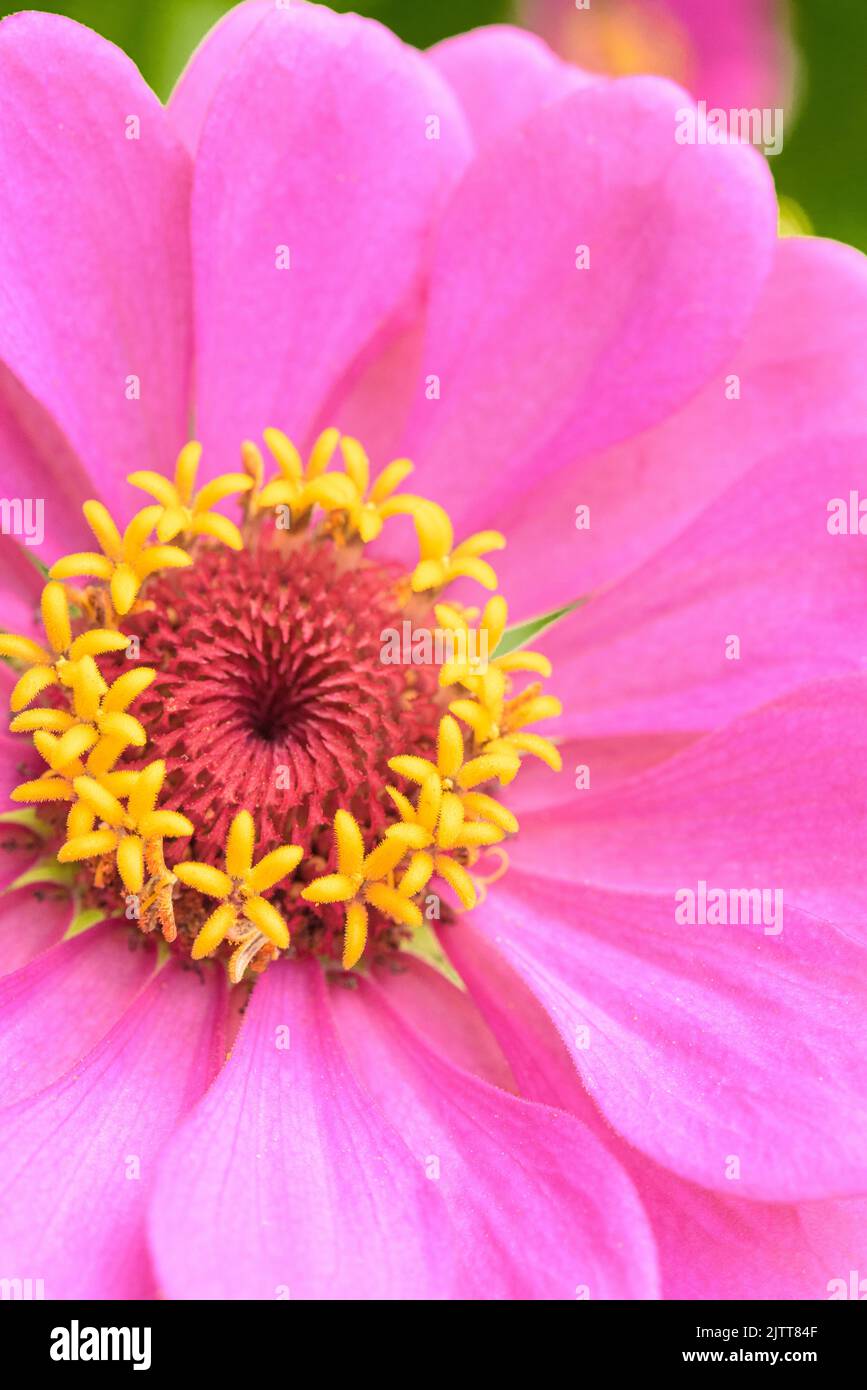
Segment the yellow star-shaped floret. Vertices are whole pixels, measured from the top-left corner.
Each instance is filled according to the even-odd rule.
[[[376,539],[381,532],[385,520],[402,512],[409,495],[395,494],[395,490],[414,469],[410,459],[400,458],[391,461],[379,474],[371,487],[370,482],[370,466],[367,454],[358,440],[345,435],[340,442],[347,477],[353,488],[352,499],[338,509],[346,512],[346,535],[357,534],[365,545]]]
[[[388,765],[393,772],[425,787],[429,782],[440,798],[447,793],[471,791],[484,783],[496,779],[504,786],[513,779],[519,768],[519,759],[514,752],[507,750],[496,750],[465,760],[464,742],[460,727],[451,715],[444,715],[439,722],[436,763],[416,755],[400,755],[389,760]]]
[[[440,505],[430,500],[410,494],[392,499],[388,515],[407,514],[412,517],[419,543],[419,561],[411,575],[411,587],[414,592],[437,590],[456,579],[469,578],[492,590],[497,589],[497,576],[491,565],[480,557],[487,552],[504,549],[506,542],[502,534],[492,530],[475,533],[454,547],[454,532],[450,517]]]
[[[437,766],[423,759],[415,760],[409,770],[403,759],[393,759],[389,766],[421,783],[415,807],[407,796],[390,786],[386,789],[401,817],[400,821],[387,829],[386,836],[416,851],[414,868],[422,887],[435,872],[445,879],[456,892],[463,906],[469,909],[475,905],[477,895],[474,883],[463,864],[450,856],[463,850],[473,857],[481,849],[498,843],[507,834],[517,832],[518,822],[512,812],[486,793],[462,789],[456,778],[467,764],[462,764],[463,742],[459,727],[450,715],[441,720]],[[508,780],[514,774],[515,755],[495,755],[495,762]],[[493,776],[492,764],[485,762],[482,768],[472,768],[470,779],[473,783],[478,771],[486,772],[485,781]]]
[[[10,699],[10,708],[15,713],[24,709],[43,691],[53,685],[73,686],[85,663],[89,663],[88,670],[96,670],[92,657],[125,649],[128,639],[116,630],[94,629],[72,639],[68,598],[63,584],[51,581],[44,587],[41,599],[42,620],[50,650],[29,638],[0,633],[0,656],[23,662],[28,668],[14,686]]]
[[[487,667],[491,666],[506,674],[518,671],[532,672],[544,677],[551,676],[551,662],[543,654],[526,649],[518,649],[500,656],[495,655],[508,623],[508,609],[505,599],[500,595],[496,595],[487,602],[476,627],[471,628],[465,612],[450,604],[442,603],[435,605],[435,614],[439,625],[453,634],[454,660],[443,664],[440,671],[439,682],[442,687],[462,682],[472,689],[471,680],[482,674]]]
[[[92,658],[84,658],[78,664],[73,691],[73,711],[51,708],[35,708],[24,711],[10,722],[11,732],[33,732],[37,730],[65,733],[77,726],[92,726],[96,737],[110,738],[126,746],[144,747],[147,741],[146,731],[140,721],[128,712],[128,707],[155,679],[157,671],[146,667],[136,667],[118,677],[107,688]]]
[[[250,515],[279,506],[288,506],[294,528],[305,525],[312,507],[317,505],[328,511],[349,507],[356,494],[350,479],[344,474],[326,472],[340,437],[338,430],[330,428],[323,431],[313,445],[306,466],[294,444],[281,430],[268,428],[262,432],[266,445],[279,470],[277,476],[264,483],[264,461],[261,451],[254,442],[247,440],[242,445],[242,461],[253,482],[253,489],[248,498]]]
[[[53,579],[67,579],[77,576],[92,577],[108,583],[115,612],[121,617],[131,611],[144,580],[161,569],[185,567],[192,563],[190,556],[180,547],[162,544],[148,545],[148,540],[164,509],[156,505],[142,509],[132,519],[121,536],[107,509],[98,501],[90,500],[83,505],[84,515],[102,548],[102,552],[79,552],[62,558],[51,567],[50,574]]]
[[[67,841],[58,852],[58,860],[63,864],[115,853],[118,871],[129,893],[140,894],[144,880],[145,850],[149,842],[159,839],[184,837],[194,833],[194,827],[187,817],[175,811],[156,809],[156,802],[167,774],[164,760],[156,760],[139,772],[126,798],[126,806],[97,779],[88,775],[75,777],[73,781],[75,792],[90,812],[90,826]],[[98,819],[101,824],[97,829],[92,828]]]
[[[33,740],[37,750],[48,765],[48,770],[38,778],[19,785],[11,793],[11,800],[18,802],[54,802],[69,801],[73,803],[67,818],[67,834],[70,838],[91,828],[89,809],[80,802],[74,784],[75,777],[91,775],[116,796],[126,796],[134,785],[137,774],[133,771],[114,771],[115,765],[127,745],[124,741],[110,738],[97,739],[92,729],[77,724],[60,737],[43,730],[34,733]]]
[[[171,541],[179,535],[192,536],[209,535],[235,550],[243,550],[243,539],[237,526],[228,518],[210,510],[228,496],[248,491],[253,487],[253,479],[245,473],[231,473],[218,476],[195,492],[195,483],[202,452],[201,443],[191,440],[181,449],[176,462],[174,483],[155,471],[137,471],[127,477],[128,482],[153,496],[161,506],[161,513],[155,523],[157,537],[162,544]]]
[[[439,604],[434,607],[438,623],[456,634],[455,661],[443,664],[440,674],[440,685],[459,683],[466,687],[474,698],[458,698],[449,702],[449,711],[470,726],[482,753],[528,753],[538,757],[555,771],[562,770],[562,758],[555,744],[543,736],[525,731],[527,725],[562,714],[562,705],[558,698],[543,693],[541,683],[535,682],[515,697],[508,699],[509,679],[512,672],[531,672],[547,678],[551,673],[551,663],[543,654],[521,648],[500,656],[486,654],[495,653],[507,623],[507,605],[499,594],[489,601],[475,630],[470,629],[465,615],[451,605]]]
[[[301,897],[313,904],[346,903],[343,969],[350,970],[362,956],[366,942],[368,925],[368,906],[372,906],[398,924],[416,928],[422,924],[421,910],[410,900],[417,889],[412,863],[398,885],[394,883],[393,873],[406,854],[406,846],[393,839],[384,838],[369,853],[365,853],[362,833],[354,817],[342,808],[334,816],[334,831],[337,848],[337,872],[315,878],[302,892]]]
[[[281,846],[267,854],[254,865],[253,861],[256,833],[252,814],[242,809],[232,820],[227,839],[225,872],[211,865],[197,861],[186,861],[175,866],[174,873],[180,881],[206,895],[219,899],[220,903],[201,928],[192,946],[192,957],[197,960],[209,955],[227,938],[237,941],[239,919],[246,921],[242,945],[251,929],[281,950],[289,946],[289,929],[277,909],[262,895],[294,870],[302,858],[303,850],[298,846],[291,844]]]

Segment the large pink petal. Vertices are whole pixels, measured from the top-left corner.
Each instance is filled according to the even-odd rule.
[[[655,1254],[640,1204],[622,1170],[585,1126],[564,1112],[516,1098],[453,1066],[425,1044],[387,1002],[402,990],[405,980],[398,974],[377,990],[363,983],[357,991],[334,991],[334,1011],[355,1066],[386,1115],[393,1121],[441,1194],[460,1267],[456,1296],[468,1298],[575,1298],[583,1286],[592,1298],[656,1296]]]
[[[153,972],[156,956],[150,943],[142,941],[133,949],[121,922],[102,923],[42,954],[38,959],[0,980],[0,1106],[7,1106],[47,1086],[64,1074],[105,1036]],[[31,890],[31,913],[42,911]]]
[[[155,1291],[145,1240],[145,1211],[160,1151],[184,1114],[198,1099],[214,1073],[220,1056],[225,995],[215,973],[203,980],[171,963],[157,976],[108,1035],[75,1070],[30,1099],[0,1111],[0,1240],[5,1266],[43,1279],[48,1299],[153,1297]],[[172,1176],[179,1189],[186,1189],[189,1175],[179,1170]]]
[[[230,1060],[207,1095],[164,1153],[151,1221],[152,1248],[161,1285],[169,1298],[405,1298],[442,1296],[450,1288],[450,1254],[442,1239],[443,1213],[437,1186],[427,1182],[408,1148],[356,1082],[331,1020],[325,983],[318,965],[295,962],[273,968],[258,982]]]
[[[73,911],[68,893],[47,887],[40,890],[30,885],[14,891],[5,891],[0,898],[0,977],[12,974],[61,941],[72,919]],[[0,836],[0,843],[5,839],[9,828],[4,826]],[[5,852],[0,862],[0,867],[6,868]],[[31,858],[35,858],[37,845],[33,843]]]
[[[389,321],[337,384],[320,411],[315,431],[332,427],[363,441],[375,472],[399,453],[400,440],[412,405],[421,368],[424,322],[421,294],[411,296],[393,319]],[[395,530],[389,527],[382,540],[376,543],[377,551],[412,568],[417,560],[417,542],[411,527]]]
[[[766,459],[787,450],[803,452],[804,444],[827,436],[862,433],[867,415],[867,374],[864,369],[864,345],[867,338],[867,259],[854,249],[827,240],[789,238],[778,241],[773,267],[741,345],[685,407],[656,427],[577,464],[571,458],[542,489],[532,475],[525,479],[522,495],[493,513],[488,499],[483,525],[497,525],[508,537],[508,548],[498,560],[498,573],[516,619],[545,611],[623,577],[675,538],[700,513],[709,547],[723,534],[710,506],[737,480]],[[589,507],[590,527],[576,529],[577,506]],[[736,376],[740,395],[733,399],[727,381]],[[534,563],[544,549],[546,565]]]
[[[459,523],[486,496],[525,487],[527,478],[541,481],[556,468],[649,427],[681,406],[729,357],[740,339],[770,266],[775,232],[775,203],[767,168],[751,149],[678,145],[673,137],[676,109],[688,99],[677,88],[654,79],[634,79],[579,91],[546,108],[482,152],[466,173],[440,225],[432,267],[430,306],[423,372],[440,378],[438,398],[423,383],[407,433],[407,452],[425,466],[418,485],[449,504]],[[577,246],[590,249],[590,268],[576,269]]]
[[[563,61],[539,38],[518,28],[505,25],[492,25],[456,35],[439,42],[428,51],[428,56],[458,94],[478,147],[496,140],[513,126],[520,124],[540,108],[598,79]]]
[[[814,683],[741,718],[717,733],[694,743],[677,756],[617,786],[593,789],[577,790],[564,778],[559,803],[525,814],[509,852],[512,864],[566,880],[668,894],[703,880],[720,887],[781,887],[787,908],[792,905],[863,940],[867,929],[867,887],[862,870],[863,847],[867,836],[867,679],[851,677]]]
[[[661,1164],[702,1185],[725,1193],[784,1201],[848,1195],[862,1191],[867,1137],[864,953],[838,931],[786,906],[783,933],[771,936],[759,925],[684,925],[676,922],[674,898],[606,893],[511,872],[479,914],[479,927],[500,949],[552,1016],[594,1101],[621,1135]]]
[[[828,534],[828,503],[838,497],[849,510],[850,493],[858,487],[857,460],[867,448],[867,436],[837,440],[813,439],[765,457],[667,546],[622,582],[597,595],[538,642],[555,663],[557,689],[567,707],[559,731],[587,735],[643,734],[666,731],[700,733],[816,677],[861,672],[867,633],[867,607],[855,598],[863,584],[862,536]]]
[[[197,309],[197,426],[212,466],[235,463],[241,440],[275,424],[301,439],[308,433],[328,393],[379,328],[401,306],[416,281],[426,251],[428,228],[469,151],[469,137],[456,99],[432,66],[380,25],[356,16],[337,16],[322,7],[295,6],[273,9],[251,33],[213,96],[198,146],[193,201],[193,228]],[[426,138],[432,116],[440,120],[439,139]]]
[[[167,116],[126,55],[88,29],[50,13],[15,14],[0,25],[0,167],[4,170],[0,203],[0,355],[12,376],[36,404],[28,413],[34,419],[42,406],[110,503],[124,495],[119,482],[131,468],[166,468],[187,430],[189,345],[189,260],[187,244],[188,157],[172,133]],[[11,390],[3,408],[15,414],[22,391]],[[129,398],[127,382],[132,375],[140,379],[140,399]]]
[[[47,565],[65,551],[92,549],[93,537],[81,513],[81,504],[93,494],[96,483],[90,479],[50,415],[22,387],[8,368],[0,364],[0,453],[3,459],[3,488],[5,496],[22,503],[21,521],[13,521],[21,550],[32,559],[37,556]],[[4,535],[4,548],[10,543]]]
[[[575,1113],[589,1124],[631,1175],[649,1217],[658,1251],[663,1299],[827,1298],[829,1280],[847,1276],[850,1269],[864,1268],[867,1239],[864,1201],[818,1202],[801,1205],[759,1202],[736,1196],[734,1180],[729,1185],[730,1197],[705,1190],[662,1168],[615,1136],[597,1110],[550,1019],[499,950],[477,931],[445,928],[441,934],[449,954],[502,1047],[525,1096]]]

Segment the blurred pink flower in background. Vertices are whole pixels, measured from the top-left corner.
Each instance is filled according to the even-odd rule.
[[[784,107],[788,117],[795,69],[794,50],[789,33],[786,0],[591,0],[587,8],[579,8],[573,0],[519,0],[517,15],[521,23],[543,36],[564,58],[590,71],[615,75],[652,73],[671,78],[713,108]]]

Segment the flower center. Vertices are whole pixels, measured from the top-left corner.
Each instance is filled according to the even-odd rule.
[[[363,955],[395,951],[424,925],[423,904],[439,919],[459,910],[439,899],[439,885],[468,910],[487,880],[472,876],[479,856],[497,849],[518,823],[494,793],[513,779],[527,753],[559,768],[557,749],[525,725],[560,712],[537,680],[512,695],[514,673],[551,674],[547,659],[531,651],[496,655],[508,613],[499,595],[479,611],[434,601],[457,578],[496,589],[496,573],[482,555],[506,543],[496,531],[479,532],[455,546],[451,521],[440,505],[397,489],[413,465],[394,459],[371,484],[368,459],[359,443],[329,429],[317,440],[306,463],[280,430],[263,434],[279,474],[266,482],[263,455],[250,440],[242,446],[243,473],[223,475],[195,491],[201,447],[193,441],[180,451],[173,481],[153,472],[132,473],[128,481],[155,498],[121,532],[100,502],[85,502],[84,513],[102,550],[66,556],[53,566],[40,603],[47,642],[0,634],[0,656],[24,668],[12,694],[13,732],[30,734],[47,767],[43,775],[14,789],[13,799],[39,805],[41,833],[58,836],[57,860],[74,874],[77,903],[93,915],[126,916],[195,960],[221,956],[234,983],[283,952],[337,958],[350,970]],[[365,550],[392,518],[411,517],[419,543],[419,561],[409,575]],[[213,508],[239,492],[244,496],[243,527]],[[395,660],[392,640],[408,627],[414,638]],[[62,581],[84,575],[86,587],[67,590]],[[344,470],[330,467],[339,442]]]
[[[446,708],[435,667],[383,664],[383,633],[404,620],[394,592],[400,573],[395,567],[369,561],[362,550],[337,550],[329,541],[268,528],[241,555],[215,548],[202,549],[193,567],[157,577],[147,593],[153,608],[129,617],[125,630],[138,640],[139,662],[157,673],[135,708],[150,741],[141,758],[161,757],[167,765],[164,804],[189,816],[197,826],[190,849],[197,858],[218,863],[232,818],[244,807],[255,808],[262,854],[290,841],[310,852],[341,804],[353,813],[365,835],[377,836],[394,814],[384,788],[391,779],[387,760],[403,745],[416,747],[427,757],[435,747],[438,723]],[[108,680],[129,666],[122,655],[103,665]]]

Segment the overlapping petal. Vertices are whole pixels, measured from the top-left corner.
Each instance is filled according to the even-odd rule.
[[[685,924],[676,920],[674,897],[606,892],[512,873],[479,922],[550,1013],[594,1101],[620,1134],[664,1166],[706,1187],[749,1197],[788,1201],[845,1196],[861,1192],[867,1128],[867,1089],[863,1024],[866,985],[862,950],[837,929],[786,906],[783,932],[767,935],[762,924]]]
[[[3,410],[19,418],[22,389],[37,404],[22,411],[32,425],[42,407],[110,504],[117,499],[123,475],[137,467],[164,468],[183,440],[187,426],[190,342],[190,283],[188,241],[189,158],[171,131],[169,118],[127,57],[93,32],[58,15],[25,12],[0,24],[0,165],[4,170],[0,203],[0,357],[11,378]],[[46,504],[58,508],[74,489],[73,477]],[[46,482],[59,461],[46,460]]]
[[[446,504],[460,526],[482,494],[507,497],[530,477],[540,482],[559,467],[648,428],[684,404],[727,360],[744,332],[772,261],[776,209],[766,167],[753,151],[737,147],[680,146],[674,141],[675,110],[687,99],[676,87],[653,79],[632,80],[584,89],[552,104],[481,152],[464,176],[442,220],[433,254],[423,380],[405,442],[427,490]]]
[[[7,1106],[51,1084],[83,1058],[109,1031],[153,973],[156,955],[150,943],[143,942],[133,951],[119,922],[102,923],[40,955],[38,959],[0,980],[0,1106]],[[5,959],[5,940],[0,954]]]
[[[240,439],[259,436],[264,425],[279,425],[301,440],[309,432],[326,396],[380,327],[398,310],[416,282],[426,253],[430,225],[469,153],[469,138],[457,100],[430,64],[381,26],[356,16],[338,16],[319,6],[276,7],[251,30],[212,96],[197,150],[192,215],[196,286],[196,370],[197,430],[205,445],[204,468],[233,466]]]
[[[507,25],[489,25],[450,37],[434,45],[426,55],[443,75],[459,97],[478,148],[497,140],[513,126],[518,126],[540,108],[598,80],[571,64],[562,61],[545,43],[523,30]]]
[[[33,884],[13,891],[6,889],[0,897],[0,977],[11,975],[60,942],[70,923],[72,911],[68,894],[55,890],[34,891]],[[8,874],[22,854],[9,849],[4,842],[9,838],[8,826],[5,835],[0,831],[2,850],[2,869]],[[38,844],[32,836],[26,857],[36,859]]]
[[[388,1000],[403,986],[399,974],[377,990],[363,984],[357,991],[334,994],[335,1013],[355,1067],[443,1196],[449,1234],[460,1267],[456,1295],[467,1298],[645,1298],[657,1295],[655,1248],[641,1207],[623,1170],[582,1123],[561,1111],[515,1097],[450,1064],[399,1019]]]
[[[443,929],[443,942],[507,1057],[524,1095],[577,1114],[594,1130],[631,1175],[653,1228],[660,1268],[662,1299],[825,1299],[831,1295],[833,1281],[843,1280],[849,1294],[852,1270],[864,1269],[867,1240],[864,1200],[824,1201],[801,1204],[747,1200],[737,1196],[738,1179],[729,1181],[729,1195],[701,1188],[653,1162],[616,1136],[591,1097],[548,1015],[500,950],[481,932]]]
[[[442,1237],[443,1213],[439,1194],[398,1134],[359,1086],[333,1028],[320,966],[297,962],[272,969],[259,981],[230,1058],[209,1093],[165,1149],[151,1220],[151,1241],[161,1286],[170,1298],[348,1298],[354,1299],[438,1297],[449,1288],[448,1249]]]
[[[204,982],[193,973],[170,964],[149,985],[100,1044],[85,1059],[48,1088],[0,1112],[0,1245],[8,1269],[30,1271],[43,1280],[46,1298],[143,1298],[157,1295],[145,1240],[145,1207],[153,1185],[157,1159],[184,1114],[195,1104],[213,1075],[220,1056],[225,994],[214,975]]]
[[[620,583],[598,595],[539,641],[557,669],[558,691],[569,711],[558,727],[561,733],[601,735],[703,732],[816,678],[862,672],[867,633],[867,590],[860,535],[829,533],[829,506],[836,498],[849,514],[851,492],[857,494],[859,461],[867,448],[867,435],[847,438],[813,438],[765,456],[677,536]]]
[[[591,765],[589,790],[564,786],[556,804],[522,815],[521,832],[510,847],[511,862],[533,873],[543,872],[575,884],[590,883],[617,889],[668,894],[703,880],[716,886],[782,888],[786,903],[864,942],[867,927],[867,887],[860,867],[867,827],[867,680],[861,676],[814,682],[735,721],[663,763],[617,785],[594,789]]]
[[[852,248],[819,239],[784,238],[777,243],[773,266],[741,344],[691,401],[658,425],[582,461],[567,456],[544,489],[531,472],[524,478],[521,495],[495,514],[495,523],[510,540],[498,564],[501,581],[509,592],[514,616],[527,617],[550,610],[567,600],[609,588],[665,550],[694,521],[703,528],[708,560],[723,570],[725,553],[715,562],[718,541],[726,539],[714,506],[741,478],[762,470],[773,458],[791,453],[790,476],[795,482],[797,462],[818,442],[862,434],[867,416],[867,374],[863,368],[867,325],[867,260]],[[491,525],[490,502],[480,500],[476,523]],[[788,486],[784,486],[771,512],[788,508]],[[745,495],[741,514],[747,519],[754,508]],[[542,546],[550,564],[534,563]],[[576,508],[588,511],[579,528]]]

